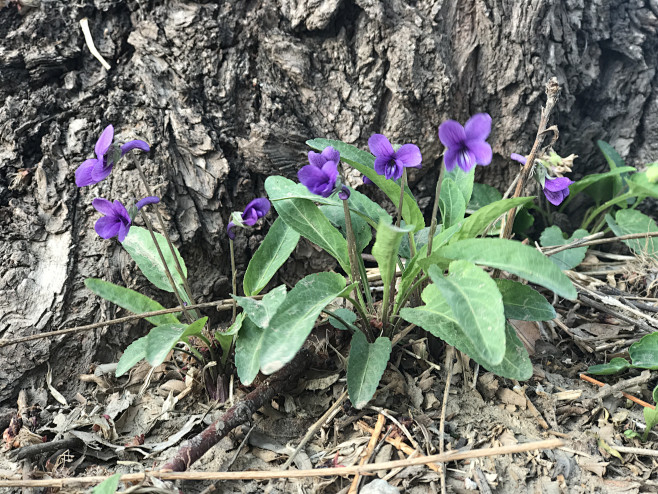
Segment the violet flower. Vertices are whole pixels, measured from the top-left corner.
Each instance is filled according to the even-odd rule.
[[[149,152],[150,148],[148,144],[141,140],[132,140],[120,146],[113,144],[114,130],[113,125],[108,125],[104,130],[96,143],[95,149],[96,158],[86,160],[75,170],[75,179],[77,187],[82,187],[95,184],[106,178],[111,172],[113,167],[119,159],[132,149],[139,149],[145,152]]]
[[[333,161],[326,161],[321,167],[311,164],[302,167],[298,172],[298,180],[312,193],[326,198],[331,195],[335,188],[338,176],[337,162]]]
[[[402,177],[404,167],[421,168],[422,156],[418,147],[413,144],[403,144],[396,152],[389,141],[383,134],[374,134],[369,138],[368,143],[370,150],[375,157],[374,168],[377,174],[382,175],[387,179],[397,180]]]
[[[484,166],[489,165],[492,159],[492,148],[486,141],[491,131],[491,116],[486,113],[479,113],[471,117],[463,127],[458,121],[450,120],[442,123],[439,128],[439,136],[440,140],[446,148],[444,159],[445,166],[448,173],[458,166],[467,173],[477,164]]]
[[[249,226],[253,226],[259,219],[267,214],[271,206],[271,204],[269,200],[265,198],[258,198],[251,201],[245,208],[241,215],[241,219],[238,224],[231,220],[227,226],[227,234],[232,241],[235,237],[235,233],[232,229],[236,226],[244,227],[245,225]]]
[[[101,198],[97,198],[92,201],[92,204],[96,210],[105,215],[96,221],[94,228],[98,235],[105,239],[109,239],[117,235],[120,242],[124,241],[128,233],[134,217],[130,215],[128,211],[120,201],[116,200],[113,203],[106,199]],[[160,202],[158,197],[150,196],[138,201],[134,208],[134,214],[147,204],[154,204]]]
[[[546,176],[542,185],[542,188],[545,196],[550,203],[556,206],[560,205],[569,194],[569,186],[575,182],[565,177],[549,178],[551,177]],[[510,158],[524,165],[526,164],[528,158],[516,153],[512,153]]]

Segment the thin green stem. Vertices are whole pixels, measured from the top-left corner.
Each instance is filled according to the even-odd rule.
[[[431,256],[432,250],[433,238],[436,231],[437,225],[437,218],[439,206],[439,201],[443,179],[445,174],[445,164],[443,158],[441,162],[439,175],[436,186],[434,202],[432,213],[431,222],[427,247],[427,257]]]
[[[176,297],[179,304],[182,308],[185,315],[189,322],[192,323],[193,319],[190,315],[179,293],[170,271],[156,238],[154,230],[151,222],[144,210],[142,209],[141,213],[156,249],[164,268],[168,280]]]
[[[234,295],[237,295],[237,277],[235,260],[234,247],[234,243],[232,239],[229,239],[230,253],[231,264],[232,276],[232,291]],[[233,301],[232,316],[231,325],[235,322],[237,314],[237,303],[234,298]]]
[[[177,271],[182,279],[184,287],[186,293],[190,304],[195,305],[194,299],[186,277],[184,274],[172,242],[169,236],[163,219],[159,209],[159,205],[155,205],[155,212],[163,234],[167,242],[176,266]],[[145,186],[149,196],[155,196],[148,182],[141,166],[137,159],[135,163],[141,178]]]

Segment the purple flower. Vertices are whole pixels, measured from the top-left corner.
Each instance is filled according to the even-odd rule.
[[[396,152],[389,141],[383,134],[373,134],[368,141],[369,148],[375,157],[374,168],[377,174],[384,175],[386,179],[398,180],[402,175],[404,167],[421,168],[422,156],[418,147],[413,144],[404,144]]]
[[[335,188],[338,175],[337,162],[331,161],[327,161],[320,168],[313,164],[307,165],[301,168],[298,172],[299,181],[308,188],[311,193],[319,195],[326,198],[331,195]]]
[[[271,207],[270,201],[265,198],[258,198],[251,201],[245,208],[241,216],[241,227],[245,225],[252,226],[258,221],[258,219],[266,215]],[[237,225],[232,221],[230,221],[227,227],[227,234],[232,241],[235,237],[235,233],[232,229]]]
[[[456,121],[450,120],[442,123],[439,128],[439,138],[446,148],[444,159],[446,169],[449,173],[457,166],[467,173],[477,164],[484,166],[489,165],[492,159],[492,148],[486,141],[491,129],[491,116],[486,113],[480,113],[471,117],[466,123],[464,127]]]
[[[575,182],[565,177],[560,177],[552,179],[548,177],[546,177],[544,182],[543,191],[548,201],[555,206],[560,205],[569,194],[569,186]]]
[[[129,231],[133,219],[128,211],[120,201],[116,200],[113,203],[108,200],[101,198],[97,198],[92,201],[92,204],[96,210],[105,215],[96,221],[94,229],[101,238],[109,239],[117,235],[120,242],[124,241]],[[149,196],[141,200],[136,204],[134,214],[147,204],[154,204],[159,202],[159,198],[153,196]]]
[[[321,153],[317,153],[313,151],[309,151],[308,156],[309,163],[314,166],[318,168],[322,168],[326,162],[333,162],[338,165],[340,158],[340,153],[336,149],[331,146],[327,146]]]
[[[106,178],[111,172],[113,167],[119,159],[129,151],[133,149],[139,149],[145,152],[149,152],[150,148],[148,144],[141,140],[132,140],[119,147],[113,143],[114,129],[112,125],[108,125],[104,130],[98,140],[95,146],[95,150],[96,158],[87,160],[77,168],[75,174],[76,186],[81,187],[95,184]]]

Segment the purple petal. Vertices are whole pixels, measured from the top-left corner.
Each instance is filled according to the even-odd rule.
[[[156,204],[160,202],[160,198],[153,196],[149,196],[137,202],[136,207],[138,211],[145,206],[151,204]]]
[[[125,239],[128,233],[130,228],[130,224],[126,224],[122,222],[121,221],[119,228],[118,234],[118,238],[119,242],[123,242]]]
[[[98,159],[88,159],[76,169],[75,174],[75,182],[78,187],[82,187],[94,184],[95,182],[92,177],[92,171]]]
[[[475,162],[479,165],[486,166],[490,164],[492,159],[492,148],[486,141],[482,140],[469,140],[466,142],[466,146],[473,155],[475,159]]]
[[[528,159],[524,156],[516,153],[512,153],[510,158],[524,165],[526,164],[527,160]]]
[[[98,159],[101,160],[109,148],[112,143],[114,135],[114,128],[110,123],[104,130],[98,140],[95,146],[95,152]]]
[[[235,226],[234,222],[231,221],[227,226],[227,233],[230,239],[233,240],[234,240],[236,235],[235,234],[234,230]]]
[[[478,113],[480,114],[473,115],[465,124],[464,128],[467,140],[478,140],[483,141],[489,136],[491,129],[491,124],[492,120],[490,115],[486,113]]]
[[[461,147],[466,138],[465,130],[459,122],[452,120],[448,120],[440,125],[438,134],[440,139],[444,146],[448,148]]]
[[[414,144],[406,144],[401,146],[396,153],[396,159],[402,162],[404,167],[409,167],[420,168],[422,161],[422,156],[418,147]]]
[[[552,179],[546,177],[544,188],[552,192],[557,192],[567,188],[574,182],[569,179],[565,177],[560,177]]]
[[[463,148],[457,155],[457,164],[463,171],[468,172],[476,165],[476,161],[475,156],[468,148]]]
[[[109,176],[112,170],[114,165],[112,164],[105,166],[101,160],[97,160],[91,172],[92,178],[95,184],[103,180],[108,176]]]
[[[336,149],[331,146],[327,146],[322,152],[321,155],[324,159],[326,163],[326,161],[331,161],[337,164],[339,163],[340,159],[340,153]]]
[[[544,193],[548,201],[552,204],[556,206],[560,205],[566,196],[563,191],[558,191],[556,192],[545,189],[544,188]]]
[[[387,156],[380,156],[375,159],[374,164],[374,168],[377,174],[384,176],[386,175],[386,170],[390,161],[391,161],[391,157]]]
[[[384,135],[380,134],[374,134],[369,138],[368,143],[371,153],[377,157],[387,158],[389,159],[393,157],[395,152],[390,142]]]
[[[124,156],[128,152],[134,149],[138,149],[144,152],[150,152],[150,147],[145,141],[139,140],[131,140],[121,146],[121,156]]]
[[[309,151],[308,154],[308,159],[310,164],[318,168],[321,168],[322,166],[326,161],[322,156],[320,153],[317,153],[313,151]]]
[[[451,172],[457,165],[459,151],[458,148],[447,148],[444,155],[444,161],[445,167],[447,172]]]
[[[115,211],[112,202],[106,199],[102,198],[95,198],[92,202],[93,207],[102,214],[110,216],[115,216]]]
[[[115,217],[111,216],[104,216],[96,221],[94,228],[98,235],[103,238],[106,239],[112,238],[118,234],[122,222]]]

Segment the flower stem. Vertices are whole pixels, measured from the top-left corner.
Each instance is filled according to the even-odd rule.
[[[435,191],[435,198],[432,213],[431,223],[428,240],[427,249],[427,257],[429,257],[432,252],[432,248],[433,240],[436,230],[437,226],[437,218],[439,206],[439,200],[443,181],[445,173],[445,164],[443,159],[442,159],[440,167],[439,177],[438,178]]]
[[[149,219],[143,208],[141,214],[150,233],[151,237],[164,268],[166,275],[179,304],[190,324],[194,321],[188,312],[176,286],[166,261],[155,236],[152,224]]]
[[[172,242],[169,236],[163,219],[159,209],[160,205],[156,205],[155,210],[156,216],[163,234],[167,241],[169,248],[174,259],[177,271],[183,281],[183,285],[190,304],[194,305],[195,303],[191,290],[188,284],[187,278],[184,274],[176,253]],[[153,196],[154,194],[147,180],[143,170],[138,160],[134,160],[141,179],[145,186],[149,196]]]
[[[234,295],[237,295],[237,277],[235,260],[234,247],[234,243],[232,239],[229,239],[230,253],[231,262],[232,278],[232,290]],[[232,317],[231,324],[235,323],[237,312],[237,303],[234,298],[233,300]]]

